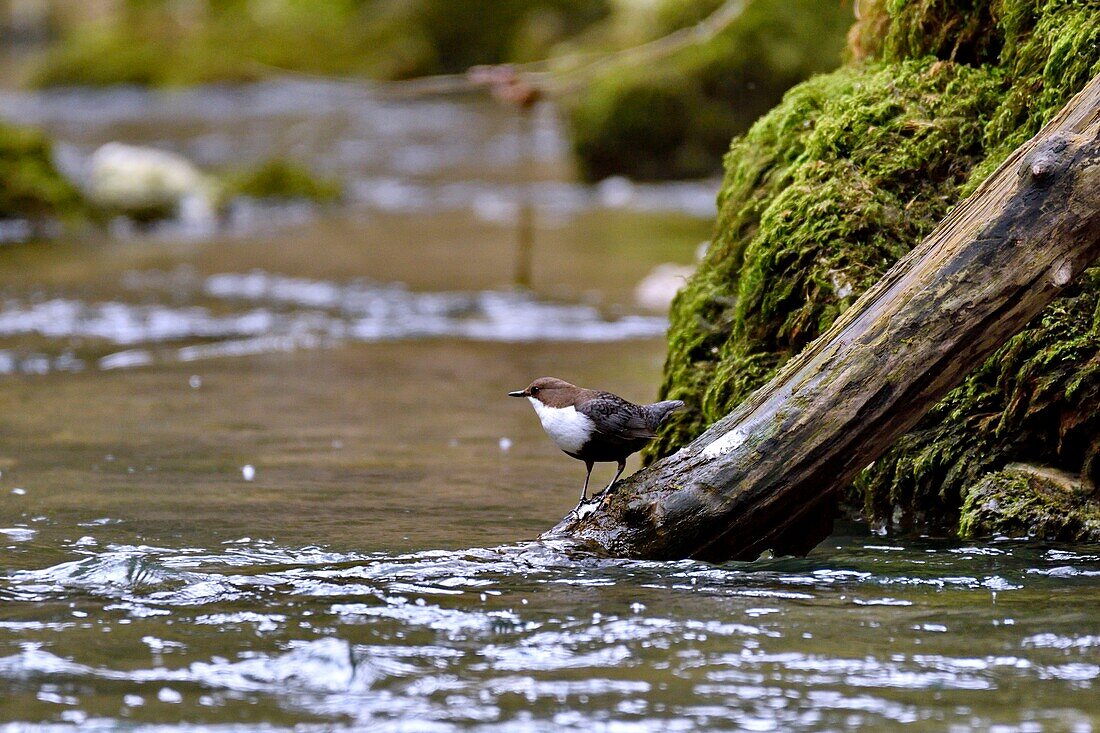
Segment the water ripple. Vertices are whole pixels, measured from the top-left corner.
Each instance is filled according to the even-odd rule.
[[[198,285],[181,279],[130,278],[131,283],[172,282],[174,287],[187,287],[174,298],[215,300],[216,306],[196,303],[190,305],[136,304],[116,301],[95,303],[60,297],[28,302],[11,297],[0,306],[0,339],[34,335],[58,344],[63,354],[57,357],[0,350],[0,373],[42,373],[83,369],[86,361],[68,351],[72,343],[89,340],[127,348],[95,358],[94,363],[101,370],[134,368],[155,364],[319,348],[345,341],[366,342],[445,338],[500,342],[566,341],[599,342],[652,338],[663,334],[668,324],[664,317],[633,315],[608,316],[593,306],[549,301],[518,291],[442,292],[413,292],[401,285],[365,282],[339,283],[293,278],[257,271],[248,273],[213,275]]]
[[[338,552],[318,547],[289,548],[241,537],[215,549],[81,544],[74,560],[0,576],[9,619],[0,626],[0,679],[78,704],[86,689],[160,705],[199,704],[211,710],[264,703],[337,726],[397,726],[429,721],[444,729],[475,724],[501,730],[618,727],[643,730],[710,727],[792,730],[944,720],[944,709],[931,696],[1027,689],[1030,695],[1090,695],[1100,675],[1097,635],[1071,630],[1074,617],[1092,606],[1087,595],[1060,603],[1070,628],[1048,613],[1029,616],[1028,603],[1058,581],[1033,571],[1055,567],[1096,568],[1091,556],[1042,555],[1023,545],[992,554],[933,550],[940,577],[916,576],[931,551],[896,550],[889,566],[860,565],[863,551],[719,566],[689,561],[670,563],[616,560],[580,553],[566,544],[531,543],[456,551],[425,551],[401,555]],[[65,639],[101,627],[126,628],[143,652],[117,664]],[[1002,714],[987,711],[965,717],[980,728],[1006,722]],[[975,556],[998,563],[994,573],[960,573]],[[994,595],[1012,600],[1013,625],[1006,623]],[[1005,651],[989,654],[987,637],[992,629]],[[928,600],[946,594],[951,603],[930,609]],[[17,649],[5,644],[4,633],[19,634]],[[56,602],[76,598],[80,611]]]

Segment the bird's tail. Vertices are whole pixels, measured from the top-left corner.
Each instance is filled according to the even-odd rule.
[[[655,430],[663,424],[672,413],[684,407],[685,403],[680,400],[668,400],[650,404],[645,406],[647,417],[651,428]]]

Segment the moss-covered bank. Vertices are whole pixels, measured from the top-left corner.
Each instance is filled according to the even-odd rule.
[[[60,175],[54,166],[50,142],[39,130],[0,122],[0,220],[9,219],[25,220],[36,226],[48,220],[71,219],[82,214],[84,210],[82,199],[75,187]]]
[[[971,3],[886,1],[868,8],[850,36],[853,59],[846,68],[799,85],[729,149],[714,241],[700,269],[674,303],[662,397],[685,399],[692,408],[667,427],[649,456],[671,452],[735,406],[824,329],[1018,145],[1029,137],[1100,69],[1100,5],[1084,0],[975,0]],[[1094,269],[946,398],[926,419],[862,476],[848,498],[877,523],[957,531],[966,497],[984,476],[1012,462],[1036,463],[1097,479],[1100,396],[1100,274]],[[996,532],[996,522],[986,516],[979,526]]]
[[[600,76],[567,104],[573,147],[583,176],[594,181],[617,173],[641,179],[662,179],[701,176],[720,172],[720,160],[732,136],[745,131],[759,116],[775,105],[788,88],[813,74],[835,68],[840,63],[845,31],[851,21],[851,5],[834,0],[754,0],[732,24],[709,43],[692,46],[655,64],[615,68]],[[658,8],[664,15],[655,32],[664,33],[699,19],[698,6],[713,10],[720,2],[697,3],[668,0]]]

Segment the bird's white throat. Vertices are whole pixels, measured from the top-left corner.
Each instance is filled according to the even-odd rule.
[[[536,412],[544,429],[560,449],[568,453],[578,453],[588,441],[594,430],[595,426],[591,419],[580,413],[572,406],[561,408],[549,407],[534,397],[528,397]]]

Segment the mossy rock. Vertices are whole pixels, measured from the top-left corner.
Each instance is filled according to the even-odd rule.
[[[1010,464],[1003,469],[986,475],[968,490],[961,512],[959,533],[962,538],[997,536],[1022,537],[1064,542],[1100,542],[1100,499],[1095,486],[1058,470],[1021,464]]]
[[[791,357],[824,331],[846,307],[935,226],[951,208],[1100,71],[1100,6],[1089,2],[1008,0],[959,4],[930,0],[914,3],[892,1],[869,8],[851,34],[853,61],[845,68],[799,85],[729,148],[714,240],[700,269],[673,303],[662,397],[683,399],[691,407],[666,426],[646,456],[650,458],[672,452],[732,409]],[[1012,461],[1040,463],[1073,473],[1096,472],[1100,406],[1100,344],[1097,310],[1100,278],[1093,269],[934,409],[925,420],[859,479],[848,500],[883,525],[900,516],[902,527],[956,531],[963,498],[971,485]]]
[[[303,167],[282,159],[271,159],[253,168],[226,175],[221,197],[225,201],[238,196],[260,199],[279,200],[306,200],[324,204],[337,202],[343,196],[343,187],[339,182],[320,177]]]
[[[716,235],[697,273],[673,302],[663,394],[686,401],[693,409],[680,413],[662,432],[655,451],[663,454],[686,442],[729,411],[828,326],[862,291],[878,280],[891,264],[932,228],[947,209],[971,168],[981,159],[982,119],[997,105],[997,79],[983,70],[926,59],[897,65],[878,64],[817,77],[793,89],[777,107],[731,146],[720,199]]]
[[[82,198],[74,186],[61,176],[54,165],[51,144],[44,134],[32,128],[11,125],[0,122],[0,219],[24,219],[35,222],[51,219],[67,219],[81,215],[85,209]]]
[[[585,90],[567,104],[573,148],[583,176],[593,181],[612,175],[627,175],[641,180],[696,177],[720,172],[720,162],[732,136],[742,132],[779,100],[786,89],[813,74],[835,68],[840,63],[845,30],[850,22],[850,9],[831,0],[756,0],[725,30],[709,42],[687,48],[656,64],[616,68],[595,79]],[[661,15],[663,25],[693,22],[700,18],[699,8],[690,3],[667,3]]]

